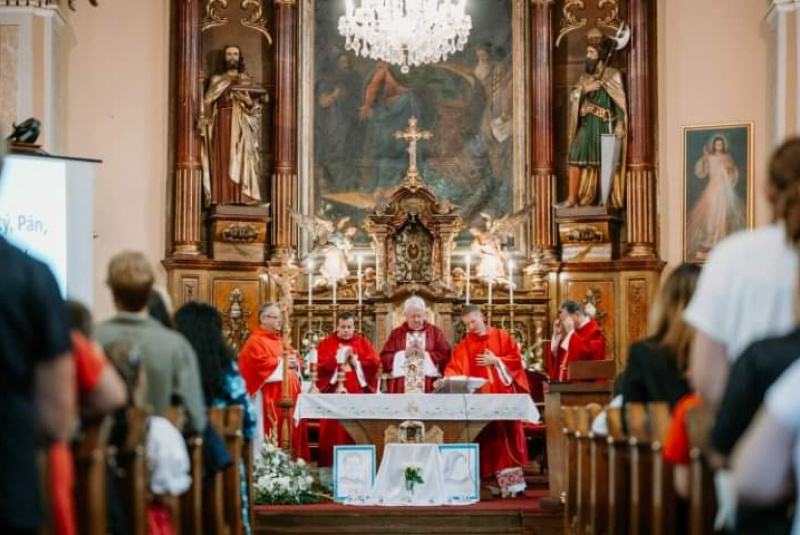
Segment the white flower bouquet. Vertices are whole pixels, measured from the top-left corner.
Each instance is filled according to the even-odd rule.
[[[295,461],[284,451],[275,444],[273,440],[267,440],[264,445],[255,464],[254,477],[255,503],[266,505],[299,505],[319,502],[323,495],[316,490],[318,486],[310,471],[308,464],[301,459]]]

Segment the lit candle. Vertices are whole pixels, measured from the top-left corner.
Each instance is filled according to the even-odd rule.
[[[313,261],[309,260],[307,264],[308,270],[308,306],[311,307],[313,302],[313,291],[312,293],[313,285]]]
[[[358,305],[361,306],[362,304],[362,268],[363,256],[358,254],[357,261],[357,285],[358,301]]]
[[[346,12],[347,16],[352,16],[353,14],[353,4],[352,0],[346,0]]]
[[[333,305],[336,306],[337,302],[337,280],[335,275],[333,278]]]
[[[469,305],[470,303],[471,278],[471,255],[468,253],[466,256],[466,304]]]
[[[489,278],[488,285],[488,305],[490,306],[492,305],[493,287],[493,280]]]
[[[513,275],[513,271],[514,265],[513,260],[509,260],[508,265],[509,277],[508,275],[509,285],[509,292],[510,304],[513,305],[514,303],[514,294]]]

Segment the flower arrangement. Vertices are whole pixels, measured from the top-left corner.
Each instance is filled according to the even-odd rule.
[[[323,495],[316,490],[317,485],[310,472],[309,466],[301,458],[296,461],[291,459],[290,455],[277,446],[274,440],[270,438],[265,443],[256,462],[254,470],[254,480],[255,500],[257,504],[278,505],[295,505],[317,503]]]
[[[424,480],[422,474],[423,467],[418,463],[408,462],[401,465],[404,475],[404,479],[406,488],[409,492],[413,493],[416,484],[423,484]]]

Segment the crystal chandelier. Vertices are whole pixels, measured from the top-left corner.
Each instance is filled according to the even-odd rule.
[[[346,40],[345,47],[357,55],[398,65],[403,73],[408,73],[409,67],[446,60],[448,56],[464,49],[472,26],[471,16],[464,13],[466,0],[360,0],[360,7],[353,7],[357,0],[346,0],[346,13],[339,18],[338,31]]]

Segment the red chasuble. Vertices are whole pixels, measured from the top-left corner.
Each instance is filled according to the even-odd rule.
[[[451,349],[442,330],[426,321],[420,331],[412,331],[406,322],[392,331],[380,354],[384,373],[392,374],[395,354],[406,349],[406,335],[410,332],[420,332],[425,334],[426,345],[425,349],[441,374],[445,368],[450,358]],[[387,387],[388,393],[404,393],[404,377],[388,379]],[[435,378],[426,377],[425,392],[432,392]]]
[[[317,385],[320,393],[328,393],[335,394],[337,386],[336,375],[338,371],[338,365],[336,361],[336,354],[339,346],[350,346],[358,358],[366,385],[362,386],[355,368],[346,370],[344,385],[348,393],[375,393],[378,388],[378,370],[380,366],[380,360],[375,350],[370,342],[362,336],[356,335],[349,340],[343,340],[334,334],[320,342],[318,349],[318,380]],[[346,445],[354,443],[343,427],[335,420],[320,419],[319,428],[318,467],[329,467],[333,465],[333,446],[338,445]]]
[[[278,431],[279,445],[283,426],[283,412],[278,404],[283,395],[282,381],[266,382],[280,366],[285,344],[281,335],[269,332],[257,326],[250,335],[239,354],[239,369],[247,385],[248,393],[252,397],[261,389],[263,400],[264,428],[267,433],[274,428]],[[295,456],[309,460],[308,442],[305,422],[296,427],[290,415],[289,425],[292,433],[292,449]],[[301,382],[294,370],[289,370],[288,377],[289,396],[294,404],[301,390]],[[291,347],[288,352],[294,351]]]
[[[444,376],[460,375],[483,378],[489,380],[477,393],[501,394],[512,393],[529,393],[529,385],[522,361],[519,347],[508,333],[490,326],[484,334],[469,333],[454,349],[452,359],[445,370]],[[482,478],[487,478],[509,468],[520,468],[527,463],[527,448],[521,422],[497,421],[488,425],[477,437],[480,447],[480,466]],[[506,376],[505,381],[498,366],[479,366],[475,358],[488,349],[503,361]]]
[[[604,360],[606,351],[606,339],[595,320],[589,320],[583,326],[576,328],[566,345],[562,340],[555,355],[548,344],[548,371],[552,380],[568,381],[568,366],[570,362],[594,360]],[[564,345],[568,346],[564,350]]]

